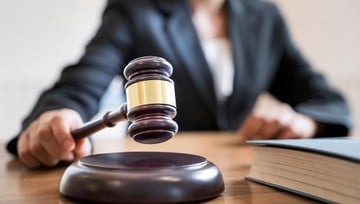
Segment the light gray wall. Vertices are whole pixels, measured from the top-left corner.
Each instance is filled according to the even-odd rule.
[[[0,129],[1,133],[0,137],[0,141],[6,140],[13,136],[19,129],[21,120],[29,111],[41,91],[49,86],[57,77],[61,69],[66,65],[76,61],[83,51],[83,47],[93,34],[100,22],[100,17],[106,0],[1,0],[0,13],[0,91],[1,95],[0,106]]]
[[[0,8],[0,89],[1,93],[0,108],[0,127],[1,132],[0,141],[7,140],[18,131],[23,116],[27,114],[41,91],[50,85],[57,77],[61,69],[66,65],[75,61],[81,54],[86,43],[93,34],[99,24],[100,16],[106,0],[2,0]],[[360,27],[356,20],[360,18],[360,0],[354,0],[272,0],[278,3],[287,19],[295,40],[305,54],[319,70],[327,75],[331,83],[343,91],[350,100],[354,113],[358,131],[360,114],[360,96],[357,89],[360,84],[360,60]]]

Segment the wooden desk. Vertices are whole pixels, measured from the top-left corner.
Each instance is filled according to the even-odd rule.
[[[252,157],[252,147],[238,144],[236,136],[230,133],[201,132],[203,133],[188,132],[179,134],[169,141],[158,145],[147,145],[139,144],[128,138],[123,141],[105,141],[97,142],[94,150],[98,153],[121,151],[163,151],[180,152],[200,155],[205,157],[218,166],[223,175],[225,183],[225,190],[222,195],[208,202],[211,203],[315,203],[317,202],[294,194],[289,193],[248,181],[244,178],[249,171]],[[72,201],[61,196],[59,192],[59,186],[61,177],[66,167],[59,167],[51,169],[41,170],[29,170],[20,164],[18,160],[14,159],[2,149],[0,152],[0,161],[1,165],[0,176],[0,203],[73,203]]]

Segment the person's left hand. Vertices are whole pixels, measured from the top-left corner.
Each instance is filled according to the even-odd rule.
[[[243,142],[247,140],[258,139],[277,139],[300,138],[309,138],[314,136],[317,130],[317,123],[311,118],[302,114],[295,112],[288,104],[280,103],[278,104],[274,104],[258,107],[254,109],[244,121],[240,128],[238,130],[236,134],[240,136],[240,140]]]

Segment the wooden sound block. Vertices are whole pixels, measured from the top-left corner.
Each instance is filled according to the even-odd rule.
[[[69,166],[61,179],[60,188],[60,193],[64,196],[85,201],[119,203],[156,203],[187,202],[207,200],[215,197],[222,193],[224,189],[224,184],[222,176],[218,168],[204,157],[189,154],[165,152],[120,152],[118,153],[97,154],[82,158],[77,162]]]

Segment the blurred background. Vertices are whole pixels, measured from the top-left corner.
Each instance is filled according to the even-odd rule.
[[[0,126],[1,133],[0,142],[6,142],[19,131],[21,120],[27,115],[41,91],[50,86],[57,78],[62,68],[67,65],[74,62],[80,57],[87,42],[92,37],[100,22],[102,12],[106,2],[102,0],[2,0],[0,8],[0,91],[1,95],[0,106]],[[350,102],[355,122],[353,135],[360,135],[360,94],[358,90],[360,86],[360,25],[357,21],[360,17],[360,0],[354,0],[271,0],[277,4],[283,13],[296,43],[316,69],[326,75],[331,84],[344,93]],[[109,89],[109,95],[119,98],[117,90],[121,88],[121,84],[115,81]],[[103,135],[114,135],[105,138],[118,137],[118,131],[124,127],[120,125],[117,129],[106,130]],[[110,109],[115,109],[121,102],[121,100],[103,104]]]

